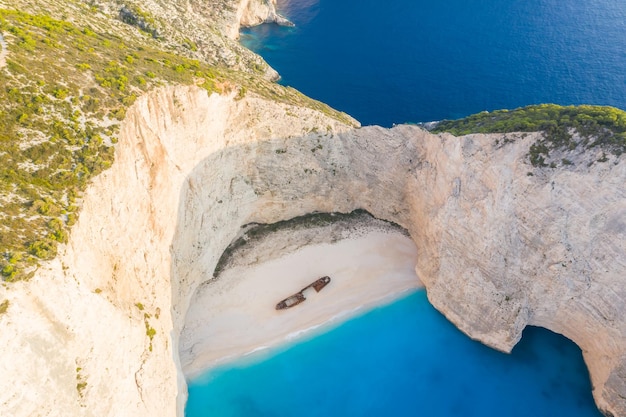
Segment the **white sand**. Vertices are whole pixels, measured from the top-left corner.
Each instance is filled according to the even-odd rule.
[[[299,336],[323,324],[344,320],[365,309],[388,302],[405,292],[422,286],[414,272],[417,256],[416,246],[409,238],[399,233],[373,231],[357,238],[343,240],[334,244],[321,244],[308,246],[279,258],[249,268],[235,267],[222,273],[219,280],[201,287],[194,297],[181,338],[181,362],[186,376],[191,377],[217,364],[266,347],[273,347]],[[312,289],[305,292],[306,301],[289,309],[276,311],[276,303],[301,289],[325,274],[331,277],[331,282],[318,294]]]

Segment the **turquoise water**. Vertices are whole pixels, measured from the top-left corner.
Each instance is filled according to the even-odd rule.
[[[564,416],[573,417],[600,416],[592,400],[590,385],[580,350],[572,343],[563,337],[540,328],[527,328],[521,341],[510,355],[500,353],[468,339],[429,304],[424,291],[419,291],[387,306],[381,307],[318,336],[271,354],[230,364],[213,370],[189,383],[189,399],[186,411],[186,417],[217,416],[221,417],[284,416],[304,417],[377,416],[522,416],[545,417]]]
[[[288,0],[282,11],[297,24],[294,28],[267,25],[242,31],[242,43],[262,55],[283,77],[282,82],[352,115],[364,124],[390,125],[394,123],[429,121],[461,117],[477,112],[540,103],[612,105],[626,110],[626,2],[613,0],[439,0],[397,0],[385,2],[370,0]]]

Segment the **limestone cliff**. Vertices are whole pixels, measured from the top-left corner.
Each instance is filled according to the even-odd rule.
[[[250,97],[239,100],[207,93],[194,87],[165,88],[142,98],[131,108],[123,125],[115,165],[96,179],[85,195],[81,216],[62,255],[32,280],[1,289],[0,298],[10,299],[10,309],[0,317],[0,340],[8,351],[21,352],[11,362],[3,361],[0,395],[1,408],[13,415],[182,416],[186,389],[178,361],[178,339],[193,292],[210,277],[221,254],[246,222],[275,222],[315,211],[346,212],[359,208],[408,228],[419,250],[417,273],[427,287],[430,300],[468,335],[500,350],[510,350],[527,324],[540,325],[568,336],[582,348],[593,379],[595,399],[603,410],[614,415],[626,415],[623,395],[626,331],[623,315],[625,256],[624,226],[626,165],[623,157],[606,163],[561,170],[531,167],[525,156],[536,135],[509,136],[509,144],[498,146],[495,136],[473,135],[460,138],[433,135],[415,126],[399,126],[390,130],[374,127],[352,129],[314,111]],[[327,126],[328,131],[317,133],[318,126]]]
[[[237,41],[241,26],[252,26],[264,23],[275,22],[282,25],[292,25],[288,20],[276,11],[276,0],[214,0],[209,2],[200,0],[130,0],[123,2],[116,0],[91,0],[89,3],[98,10],[115,19],[121,18],[124,11],[131,12],[136,20],[149,20],[150,32],[172,46],[185,46],[181,49],[187,54],[194,55],[212,64],[224,65],[243,71],[261,68],[265,71],[266,78],[273,79],[278,78],[278,74],[266,64],[262,58],[243,47]],[[40,12],[49,12],[49,7],[44,3]],[[27,8],[31,10],[35,7],[30,3]]]
[[[621,318],[626,293],[623,280],[626,269],[626,193],[623,186],[626,180],[625,157],[602,164],[579,163],[568,169],[533,169],[524,158],[533,137],[517,137],[512,144],[498,147],[496,137],[472,136],[457,138],[445,135],[439,142],[427,141],[416,156],[423,161],[415,179],[410,180],[412,215],[418,222],[408,226],[421,252],[416,270],[428,290],[429,300],[465,333],[497,349],[510,352],[526,325],[542,326],[568,337],[580,346],[590,371],[597,405],[608,414],[626,415],[626,403],[623,398],[626,343],[626,324]]]
[[[224,246],[236,235],[236,226],[252,221],[270,223],[311,212],[349,211],[362,207],[380,218],[393,221],[408,229],[419,250],[417,273],[426,285],[431,302],[471,337],[500,350],[509,351],[519,339],[526,324],[542,326],[569,337],[581,347],[591,373],[597,403],[607,414],[626,415],[623,374],[626,345],[626,326],[622,318],[625,264],[626,165],[623,158],[615,157],[605,163],[588,165],[584,154],[567,169],[535,168],[528,161],[528,150],[540,134],[499,136],[474,135],[458,138],[449,135],[435,136],[413,126],[400,126],[390,130],[373,127],[351,130],[335,135],[309,135],[285,140],[275,135],[272,140],[228,149],[202,161],[188,176],[188,188],[183,186],[178,231],[174,239],[175,255],[172,279],[174,310],[174,328],[179,330],[192,293],[209,276]],[[235,170],[224,178],[214,173],[217,165]],[[236,209],[222,206],[237,195]],[[240,154],[255,155],[251,160]]]
[[[415,126],[353,128],[314,110],[260,98],[251,93],[216,95],[195,87],[165,87],[139,98],[127,113],[120,131],[115,164],[95,179],[83,196],[80,217],[58,257],[38,270],[33,279],[0,287],[0,301],[8,300],[0,312],[0,342],[8,354],[0,363],[0,408],[3,414],[17,416],[182,416],[187,387],[179,362],[179,338],[194,291],[211,276],[221,254],[246,222],[270,223],[314,212],[348,212],[359,208],[407,228],[420,251],[416,271],[427,287],[430,301],[465,333],[499,350],[510,351],[526,325],[540,325],[569,337],[581,347],[593,380],[595,400],[607,415],[626,416],[626,321],[624,314],[626,263],[626,157],[610,157],[603,163],[588,164],[584,157],[558,169],[534,167],[528,163],[527,152],[539,135],[471,135],[459,138],[444,134],[435,136]],[[278,18],[272,0],[175,1],[141,1],[141,7],[162,20],[172,42],[190,35],[204,59],[249,71],[260,59],[234,42],[239,26]],[[116,17],[121,4],[112,0],[92,1],[103,12]],[[31,6],[46,9],[46,3]]]
[[[274,22],[281,25],[291,26],[292,24],[289,20],[279,14],[276,10],[276,0],[266,0],[262,1],[258,0],[253,0],[251,1],[244,1],[239,4],[238,14],[239,18],[237,19],[242,26],[254,26],[263,23],[270,23]]]
[[[11,359],[1,361],[0,406],[7,415],[25,416],[85,415],[90,416],[182,416],[185,393],[184,379],[177,367],[177,329],[171,323],[181,323],[185,305],[173,307],[172,298],[178,303],[188,299],[197,282],[171,284],[171,274],[178,270],[172,259],[194,257],[183,252],[191,248],[173,244],[175,234],[190,233],[180,229],[175,220],[186,203],[180,200],[182,189],[191,187],[188,177],[198,164],[210,157],[226,158],[219,153],[240,147],[242,143],[278,138],[300,137],[322,125],[332,132],[348,128],[318,112],[252,98],[236,101],[232,97],[210,96],[200,88],[167,88],[139,100],[129,112],[122,128],[114,166],[98,177],[84,195],[80,219],[73,229],[69,243],[54,261],[38,272],[32,280],[0,288],[0,298],[9,300],[9,309],[0,316],[0,338],[7,351],[15,352]],[[239,173],[236,165],[221,170],[219,163],[210,170],[233,198],[225,200],[215,215],[215,221],[225,220],[224,229],[213,224],[206,230],[216,248],[202,253],[204,257],[217,260],[239,226],[239,217],[230,214],[250,209],[238,205],[251,196],[245,183],[246,173]],[[254,163],[246,157],[241,162]]]

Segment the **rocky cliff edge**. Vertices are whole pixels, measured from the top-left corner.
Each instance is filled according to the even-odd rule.
[[[595,400],[607,415],[626,415],[624,383],[626,328],[623,311],[625,298],[626,168],[623,157],[590,166],[575,164],[566,169],[535,168],[527,162],[527,152],[537,135],[509,135],[503,146],[498,135],[436,136],[414,126],[349,128],[320,113],[250,96],[240,100],[191,87],[168,87],[141,97],[130,109],[122,127],[115,165],[97,178],[85,194],[81,216],[60,256],[32,279],[0,290],[11,306],[0,318],[0,338],[7,351],[20,353],[2,363],[0,405],[9,415],[182,416],[187,391],[178,358],[178,340],[194,291],[210,277],[221,254],[246,222],[275,222],[312,212],[349,212],[359,207],[382,219],[393,221],[408,229],[420,252],[416,272],[427,287],[431,302],[468,335],[504,352],[515,346],[525,325],[540,325],[569,337],[581,347],[592,377]]]

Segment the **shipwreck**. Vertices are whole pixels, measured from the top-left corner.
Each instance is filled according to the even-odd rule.
[[[276,304],[276,310],[280,310],[289,308],[299,304],[306,300],[306,299],[303,293],[310,288],[314,288],[316,292],[320,292],[331,280],[329,276],[325,276],[318,279],[312,283],[302,289],[298,292],[288,297]]]

